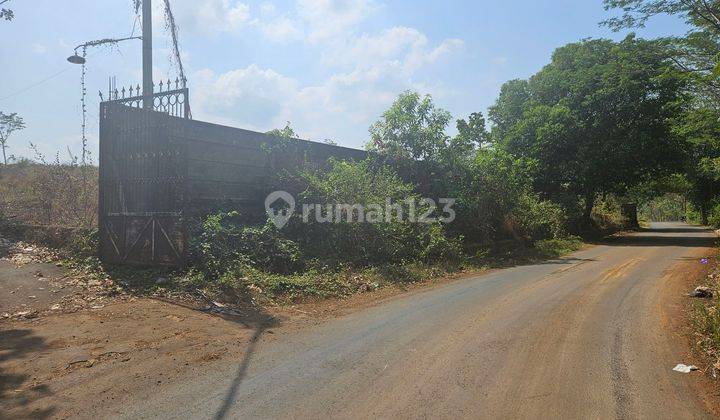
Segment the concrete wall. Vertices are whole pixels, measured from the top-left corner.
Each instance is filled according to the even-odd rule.
[[[365,151],[294,139],[283,139],[251,131],[174,117],[156,112],[149,112],[117,104],[105,103],[101,105],[100,138],[100,204],[101,256],[108,262],[121,263],[178,265],[185,260],[188,236],[182,219],[219,207],[236,207],[263,217],[265,196],[277,186],[274,182],[279,171],[293,167],[303,162],[318,166],[324,165],[329,158],[362,160],[366,155]]]

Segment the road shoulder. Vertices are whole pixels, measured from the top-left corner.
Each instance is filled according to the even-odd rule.
[[[720,416],[720,384],[717,379],[712,378],[714,361],[698,347],[698,335],[693,325],[692,314],[698,301],[688,295],[706,278],[711,269],[709,264],[702,264],[700,260],[716,255],[717,251],[712,248],[706,248],[696,252],[692,256],[678,262],[668,270],[663,288],[661,318],[672,351],[678,358],[677,363],[693,364],[699,367],[699,371],[690,373],[690,385],[698,399],[706,409],[716,417]],[[659,368],[669,369],[668,365]]]

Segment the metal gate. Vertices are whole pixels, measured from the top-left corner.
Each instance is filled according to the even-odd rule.
[[[184,156],[184,145],[181,138],[171,131],[168,119],[173,117],[163,113],[135,108],[116,100],[101,103],[100,118],[100,184],[99,218],[100,226],[100,253],[103,260],[112,263],[159,265],[179,265],[184,262],[186,237],[182,222],[183,198],[185,173]]]

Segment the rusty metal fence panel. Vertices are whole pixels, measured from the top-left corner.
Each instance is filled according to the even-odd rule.
[[[115,263],[164,265],[177,265],[182,263],[185,257],[185,231],[181,222],[184,188],[185,170],[183,142],[172,136],[171,117],[162,113],[145,111],[114,103],[104,103],[101,110],[100,175],[100,192],[99,215],[101,239],[100,253],[104,261]]]

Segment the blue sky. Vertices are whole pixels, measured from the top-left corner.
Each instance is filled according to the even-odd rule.
[[[279,127],[289,120],[302,137],[314,140],[332,139],[343,146],[362,147],[368,138],[368,128],[404,89],[412,89],[432,95],[437,105],[449,110],[457,119],[492,105],[504,81],[529,77],[547,63],[554,48],[588,37],[622,38],[626,33],[615,34],[597,24],[609,16],[599,0],[432,1],[332,0],[173,0],[195,119],[263,131]],[[80,147],[80,68],[65,61],[77,44],[97,38],[130,36],[135,18],[131,0],[11,0],[17,19],[10,23],[0,22],[0,111],[18,113],[24,117],[28,128],[10,138],[10,154],[32,156],[28,143],[33,141],[46,156],[69,149],[78,154]],[[98,90],[107,91],[108,76],[116,76],[118,85],[140,83],[140,41],[130,41],[115,48],[97,48],[89,51],[87,86],[89,112],[88,129],[91,148],[97,149]],[[170,61],[169,43],[159,8],[155,15],[155,76],[174,79],[177,75]],[[683,22],[674,17],[659,17],[637,33],[644,37],[679,35],[687,31]]]

